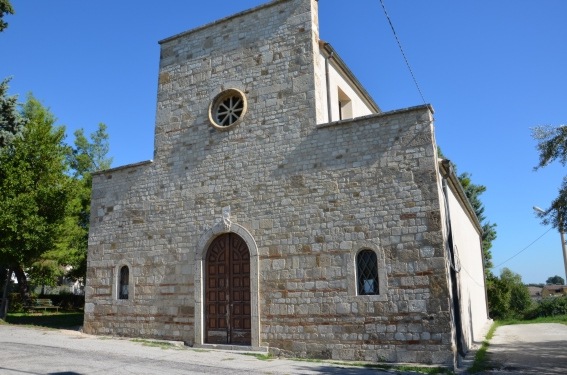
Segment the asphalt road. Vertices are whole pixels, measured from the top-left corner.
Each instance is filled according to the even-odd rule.
[[[282,359],[263,360],[239,352],[195,349],[179,346],[156,347],[147,346],[147,342],[87,335],[74,331],[57,330],[8,325],[0,325],[0,375],[46,374],[54,375],[133,374],[228,374],[232,375],[279,374],[315,374],[368,375],[400,373],[392,370],[385,371],[320,362],[306,362]],[[484,374],[510,375],[515,374],[535,374],[544,375],[567,374],[567,326],[559,324],[530,324],[499,327],[490,343],[488,353],[491,369]]]
[[[11,325],[0,325],[0,375],[48,374],[52,375],[135,374],[139,375],[148,374],[228,374],[232,375],[277,374],[322,374],[363,375],[384,373],[374,369],[342,366],[319,362],[305,362],[282,359],[263,360],[237,352],[193,349],[181,346],[165,348],[147,346],[142,342],[135,342],[130,340],[93,336],[71,331],[33,328]]]

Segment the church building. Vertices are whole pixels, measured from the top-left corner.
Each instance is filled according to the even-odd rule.
[[[276,0],[161,41],[155,133],[154,159],[97,173],[93,177],[84,329],[85,333],[182,341],[195,347],[261,350],[284,356],[384,362],[405,362],[452,365],[481,337],[488,320],[481,243],[481,227],[449,163],[437,155],[432,106],[426,105],[383,112],[333,49],[319,37],[317,0]]]

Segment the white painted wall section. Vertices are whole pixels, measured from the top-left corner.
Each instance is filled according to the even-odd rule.
[[[327,57],[324,52],[320,51],[317,61],[319,73],[316,76],[321,77],[316,88],[317,93],[319,112],[319,116],[317,123],[326,123],[360,117],[376,113],[356,88],[356,86],[339,67],[332,57]],[[329,104],[330,102],[331,112],[331,118],[329,118]]]
[[[465,343],[469,349],[474,341],[483,340],[483,335],[488,319],[485,291],[484,272],[482,258],[481,238],[480,234],[453,190],[448,188],[448,203],[456,257],[455,267],[458,272],[459,296],[461,307],[462,324]]]

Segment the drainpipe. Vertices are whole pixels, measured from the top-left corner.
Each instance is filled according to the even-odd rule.
[[[447,240],[451,266],[449,270],[452,287],[453,303],[453,308],[456,330],[457,352],[464,358],[466,354],[463,347],[463,337],[461,307],[458,287],[457,270],[455,270],[455,253],[451,223],[450,217],[448,188],[447,179],[452,170],[449,160],[443,160],[442,162],[447,168],[449,174],[443,176],[442,183],[442,188],[444,197],[448,235],[448,239]]]
[[[334,54],[334,52],[327,49],[327,43],[324,44],[325,49],[328,54],[325,58],[325,65],[326,85],[327,99],[328,119],[328,123],[332,122],[331,96],[330,85],[329,60],[333,58]]]

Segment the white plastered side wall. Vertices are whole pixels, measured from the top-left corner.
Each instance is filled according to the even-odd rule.
[[[481,341],[488,319],[485,290],[484,273],[482,261],[481,236],[476,227],[471,220],[462,204],[457,198],[453,189],[448,189],[448,201],[455,254],[455,268],[458,272],[459,294],[464,342],[468,350],[474,342]]]

